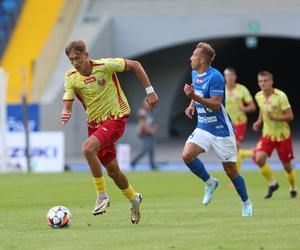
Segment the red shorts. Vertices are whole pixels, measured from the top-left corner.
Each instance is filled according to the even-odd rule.
[[[270,157],[274,149],[275,148],[276,148],[279,158],[282,162],[289,162],[293,159],[294,159],[291,137],[279,142],[273,141],[266,137],[262,136],[259,141],[255,149],[255,152],[263,152],[267,153],[269,157]]]
[[[236,133],[235,138],[236,136],[236,141],[242,143],[244,140],[246,134],[247,128],[247,123],[244,123],[240,124],[235,124],[234,126]]]
[[[101,150],[98,153],[98,157],[102,164],[104,164],[104,165],[109,163],[116,158],[116,151],[115,142],[121,137],[125,130],[126,118],[120,118],[113,120],[109,120],[103,123],[100,127],[96,128],[88,128],[88,133],[89,137],[92,135],[96,137],[99,141],[101,146]]]

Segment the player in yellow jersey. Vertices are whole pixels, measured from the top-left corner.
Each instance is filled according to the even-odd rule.
[[[291,161],[294,157],[293,154],[291,134],[288,122],[289,123],[294,118],[291,106],[285,93],[279,89],[273,88],[273,75],[267,71],[261,71],[258,75],[258,84],[261,90],[261,91],[256,94],[255,98],[260,110],[258,120],[253,125],[253,130],[258,131],[263,123],[263,127],[262,136],[256,146],[254,160],[260,168],[260,171],[269,183],[268,193],[264,197],[268,199],[272,197],[273,192],[277,190],[279,186],[273,175],[273,174],[269,165],[266,161],[267,157],[271,156],[272,152],[275,148],[286,172],[287,177],[290,185],[290,194],[291,198],[295,198],[297,196],[297,192],[295,184],[295,171],[292,166]]]
[[[92,214],[97,215],[105,212],[110,203],[106,190],[105,182],[102,173],[101,165],[105,166],[108,174],[114,181],[118,187],[131,204],[131,222],[138,225],[140,218],[140,213],[139,208],[142,198],[141,194],[137,193],[129,183],[126,177],[119,167],[116,155],[115,143],[122,135],[125,129],[126,118],[130,115],[130,108],[119,82],[116,73],[126,71],[133,71],[146,90],[147,96],[147,101],[152,111],[158,102],[158,98],[151,85],[148,77],[140,63],[136,61],[118,58],[108,58],[97,60],[90,60],[86,47],[83,41],[73,41],[66,47],[65,52],[70,62],[75,67],[66,72],[65,79],[65,92],[63,97],[64,105],[61,115],[61,120],[64,125],[70,119],[72,112],[72,106],[75,96],[81,101],[85,109],[87,118],[89,138],[82,144],[82,152],[88,163],[93,179],[97,194],[96,204]]]
[[[244,85],[237,83],[237,76],[236,72],[234,68],[229,67],[224,70],[224,75],[226,83],[226,109],[230,116],[236,132],[236,140],[238,152],[237,159],[237,163],[236,163],[238,171],[240,171],[241,167],[242,160],[246,157],[252,157],[252,151],[248,150],[241,149],[240,147],[244,140],[247,129],[247,113],[255,112],[256,106],[252,97],[248,89]]]

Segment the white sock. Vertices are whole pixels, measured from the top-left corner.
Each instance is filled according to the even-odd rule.
[[[249,198],[247,200],[242,203],[246,205],[252,204],[251,203],[251,202]]]
[[[100,194],[97,194],[97,199],[101,199],[100,200],[108,198],[108,194],[105,192],[104,192]]]
[[[210,177],[206,182],[207,185],[210,186],[214,184],[215,180],[211,175]]]
[[[275,181],[274,179],[270,184],[269,182],[269,186],[275,186],[277,183],[276,179]]]

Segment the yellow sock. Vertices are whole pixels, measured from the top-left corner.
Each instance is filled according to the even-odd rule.
[[[241,169],[242,159],[240,154],[240,150],[238,150],[237,157],[236,165],[238,173],[239,171],[240,173]]]
[[[290,173],[286,172],[285,171],[286,175],[286,176],[290,185],[291,189],[295,189],[296,173],[297,172],[293,169]]]
[[[275,179],[275,177],[274,177],[271,169],[268,163],[265,163],[261,168],[260,166],[260,170],[262,174],[265,178],[270,184],[274,183]]]
[[[125,197],[130,201],[131,201],[135,198],[136,194],[136,193],[132,186],[130,184],[127,189],[121,190]]]
[[[250,150],[240,149],[239,152],[241,159],[248,158],[253,156],[253,154],[252,150]]]
[[[102,176],[98,178],[93,178],[94,183],[96,191],[97,191],[97,194],[100,194],[106,192],[106,188],[105,181],[103,176]]]

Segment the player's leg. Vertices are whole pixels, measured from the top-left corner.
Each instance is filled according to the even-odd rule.
[[[107,170],[108,175],[111,177],[123,194],[129,201],[131,204],[131,220],[133,224],[138,224],[141,216],[140,215],[139,207],[142,200],[142,198],[141,194],[137,193],[134,189],[129,183],[127,178],[124,173],[120,170],[118,162],[116,158],[115,158],[108,163],[104,163],[105,166]],[[108,157],[108,155],[105,156]]]
[[[239,124],[234,126],[236,131],[236,136],[237,154],[237,160],[236,164],[238,172],[240,172],[243,159],[248,157],[252,157],[253,153],[252,154],[252,150],[246,150],[241,148],[241,146],[244,140],[247,130],[247,123],[242,123],[244,124]]]
[[[270,157],[276,145],[275,143],[268,139],[264,137],[261,137],[254,151],[254,155],[253,157],[254,161],[258,166],[260,170],[261,173],[267,181],[269,185],[268,190],[264,197],[267,199],[272,197],[274,191],[276,191],[279,187],[279,185],[274,176],[270,166],[267,162],[267,158]]]
[[[276,148],[278,153],[278,155],[284,167],[286,176],[288,180],[290,187],[290,194],[291,198],[296,198],[297,194],[296,185],[296,172],[293,168],[291,162],[294,158],[292,146],[292,142],[291,137],[287,139],[278,143]]]
[[[235,129],[236,133],[235,135],[236,139],[237,155],[237,157],[236,166],[239,173],[241,169],[242,159],[242,158],[240,154],[240,148],[244,138],[246,131],[246,130],[243,125],[245,124],[234,124]]]
[[[184,147],[182,156],[183,160],[189,169],[199,178],[206,183],[205,189],[205,193],[202,204],[206,205],[209,204],[212,199],[212,195],[214,191],[218,186],[219,182],[208,173],[202,161],[197,158],[198,155],[208,150],[210,145],[210,141],[211,139],[209,133],[199,129],[196,129],[193,133],[188,139]]]
[[[255,162],[258,166],[261,173],[269,184],[268,190],[264,197],[264,198],[268,199],[272,197],[274,191],[275,192],[279,187],[279,185],[274,176],[271,168],[269,164],[267,163],[268,153],[267,153],[263,151],[260,151],[255,153]]]
[[[124,131],[125,127],[126,119],[117,119],[115,120],[109,120],[101,125],[96,129],[89,129],[89,138],[84,143],[82,149],[84,155],[89,165],[92,174],[94,178],[94,182],[97,190],[97,195],[96,204],[93,213],[95,215],[102,214],[110,204],[109,199],[106,193],[105,184],[104,179],[102,175],[100,162],[105,163],[109,162],[115,158],[115,151],[114,146],[111,153],[110,147],[120,138]],[[109,155],[106,157],[106,148],[108,148]],[[102,158],[103,160],[110,160],[102,162]],[[104,192],[101,191],[105,190]]]
[[[221,159],[223,167],[228,177],[229,177],[242,201],[242,216],[252,216],[252,204],[248,196],[245,182],[243,178],[237,170],[236,164],[237,156],[237,152],[235,136],[229,136],[227,137],[215,137],[212,142],[212,146],[217,156]]]
[[[238,173],[235,162],[222,162],[223,167],[228,177],[229,177],[233,184],[242,202],[242,216],[252,216],[252,204],[248,196],[246,185],[243,177]]]
[[[295,198],[297,197],[296,180],[296,172],[291,163],[292,162],[282,162],[282,163],[284,167],[286,176],[288,180],[290,187],[290,196],[291,198]]]
[[[97,194],[96,203],[93,212],[94,215],[102,214],[110,204],[109,201],[108,194],[107,196],[105,181],[102,172],[101,165],[99,160],[97,154],[100,148],[100,144],[97,138],[93,136],[91,136],[83,143],[82,150],[83,154],[87,161],[90,168],[91,173],[93,177],[93,180]]]

